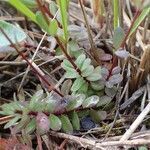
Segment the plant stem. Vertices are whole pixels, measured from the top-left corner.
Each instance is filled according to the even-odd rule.
[[[79,1],[82,11],[86,25],[88,32],[89,40],[91,47],[91,53],[94,58],[95,58],[96,62],[99,62],[100,60],[98,56],[99,56],[96,50],[96,48],[94,44],[93,38],[91,33],[90,26],[88,22],[88,21],[84,7],[81,0],[79,0]]]
[[[119,0],[113,0],[113,6],[114,16],[114,20],[113,18],[114,22],[114,31],[119,25]]]
[[[13,46],[20,56],[22,56],[22,57],[28,64],[38,75],[49,87],[49,89],[53,90],[54,91],[62,97],[63,97],[63,94],[58,91],[55,87],[53,87],[45,77],[44,78],[42,74],[41,76],[41,72],[40,74],[37,70],[32,64],[24,55],[23,53],[19,51],[19,49],[15,46],[11,40],[3,30],[0,26],[0,30],[4,36],[5,36],[12,46]]]

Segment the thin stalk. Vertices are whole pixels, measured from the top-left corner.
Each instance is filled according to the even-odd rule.
[[[96,49],[93,39],[90,28],[90,25],[89,25],[85,10],[81,0],[79,0],[80,5],[82,10],[83,15],[86,25],[88,32],[89,40],[91,47],[91,54],[93,54],[94,59],[95,57],[96,62],[99,62],[99,57],[97,56],[99,56],[96,50]]]
[[[40,74],[37,70],[32,64],[24,55],[21,51],[20,53],[20,50],[15,46],[11,40],[0,26],[0,30],[4,36],[5,36],[12,46],[12,47],[16,48],[15,49],[18,53],[28,64],[37,74],[49,87],[49,89],[53,90],[54,91],[62,97],[63,97],[63,94],[58,91],[55,87],[53,87],[45,77],[44,78],[42,74],[41,76],[41,72]]]

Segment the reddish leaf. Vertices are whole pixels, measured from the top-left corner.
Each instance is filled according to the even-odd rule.
[[[115,53],[118,57],[126,59],[128,56],[129,58],[129,52],[123,49],[117,49],[119,50],[115,51]]]
[[[105,61],[110,61],[112,59],[112,55],[108,54],[102,54],[102,57],[101,55],[100,60]]]

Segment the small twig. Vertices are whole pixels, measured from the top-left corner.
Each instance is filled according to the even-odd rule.
[[[134,121],[130,127],[125,133],[120,140],[121,142],[129,139],[131,135],[142,122],[143,120],[150,111],[150,101],[148,104],[140,114],[135,121]]]

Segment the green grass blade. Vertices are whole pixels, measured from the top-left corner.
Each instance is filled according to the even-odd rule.
[[[62,24],[64,32],[64,37],[67,43],[68,39],[68,28],[67,30],[68,26],[68,17],[67,13],[68,3],[70,1],[66,0],[60,0],[56,1],[58,2],[61,14]]]
[[[114,29],[116,29],[119,25],[119,1],[117,0],[113,0],[113,4],[114,18]]]
[[[36,20],[35,14],[27,7],[19,0],[8,0],[9,3],[18,10],[33,21],[33,22],[37,23]]]
[[[150,7],[145,7],[142,11],[140,15],[136,20],[134,23],[134,24],[130,32],[129,37],[134,31],[135,33],[135,31],[137,28],[148,14],[150,13]]]

